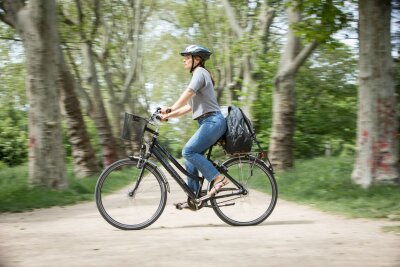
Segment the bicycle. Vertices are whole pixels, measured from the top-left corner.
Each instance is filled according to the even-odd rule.
[[[187,196],[187,204],[191,210],[199,210],[204,207],[212,208],[218,217],[227,224],[234,226],[247,226],[259,224],[269,217],[276,205],[278,192],[272,166],[263,151],[255,154],[244,154],[234,155],[220,165],[211,159],[213,146],[217,145],[219,142],[210,147],[206,153],[207,159],[211,161],[218,170],[229,179],[230,183],[221,189],[217,195],[211,197],[206,194],[213,186],[212,182],[208,184],[207,189],[203,189],[204,177],[191,175],[158,141],[160,122],[160,108],[147,119],[126,113],[124,120],[122,138],[129,141],[136,133],[140,138],[140,156],[132,156],[115,162],[102,171],[95,188],[95,195],[97,207],[103,218],[114,227],[124,230],[140,230],[153,224],[161,215],[166,205],[167,199],[167,191],[170,192],[169,183],[164,173],[151,159],[158,161],[178,184]],[[200,190],[194,194],[175,168],[185,175],[200,181]],[[144,137],[149,135],[148,140]]]

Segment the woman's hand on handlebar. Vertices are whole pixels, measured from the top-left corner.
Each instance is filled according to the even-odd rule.
[[[170,107],[161,107],[160,112],[162,114],[167,114],[171,112],[172,111]]]
[[[168,120],[168,114],[159,114],[158,116],[161,122],[167,122]]]
[[[157,115],[158,119],[162,122],[164,122],[168,121],[168,116],[169,118],[168,114],[171,112],[171,108],[169,107],[161,107],[159,110],[159,114]]]

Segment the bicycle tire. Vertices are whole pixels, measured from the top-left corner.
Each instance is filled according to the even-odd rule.
[[[108,223],[117,228],[124,230],[139,230],[149,226],[159,218],[165,207],[167,199],[167,192],[162,173],[156,166],[148,162],[143,164],[143,176],[137,189],[134,195],[130,196],[129,194],[136,185],[140,173],[142,169],[137,167],[139,160],[137,157],[120,160],[112,164],[103,171],[96,184],[95,191],[96,204],[99,211],[102,216]]]
[[[248,155],[246,156],[239,156],[228,160],[222,164],[226,169],[228,174],[243,186],[247,190],[247,194],[232,196],[230,197],[210,199],[211,204],[214,211],[220,219],[230,225],[237,226],[249,226],[259,224],[268,218],[272,212],[276,204],[278,195],[277,183],[272,173],[263,161],[253,156]],[[231,182],[220,190],[217,196],[221,196],[237,191],[238,187]]]

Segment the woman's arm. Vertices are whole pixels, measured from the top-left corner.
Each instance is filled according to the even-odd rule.
[[[165,120],[169,118],[172,118],[181,116],[191,111],[191,106],[187,104],[188,105],[186,105],[175,110],[170,112],[171,113],[163,114],[162,116],[163,120]]]
[[[195,93],[192,89],[188,88],[183,92],[179,98],[174,104],[173,106],[169,107],[165,107],[161,108],[161,113],[164,121],[165,120],[169,118],[177,117],[185,114],[191,111],[191,107],[188,103],[189,101]]]
[[[186,106],[191,98],[192,98],[195,93],[194,92],[192,89],[189,88],[184,91],[176,102],[170,107],[171,111],[172,112],[179,109],[180,108]]]

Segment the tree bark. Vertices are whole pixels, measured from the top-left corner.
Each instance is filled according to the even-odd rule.
[[[77,10],[77,16],[78,20],[76,24],[78,28],[82,40],[81,49],[86,76],[87,84],[91,87],[90,100],[90,106],[89,115],[93,120],[97,129],[102,149],[102,162],[104,166],[108,166],[119,158],[119,148],[113,135],[110,123],[108,118],[103,99],[98,78],[96,62],[95,57],[95,53],[93,49],[93,42],[98,36],[98,31],[101,21],[101,1],[97,0],[94,0],[92,7],[94,15],[89,15],[91,22],[89,27],[90,31],[84,30],[85,26],[85,20],[86,14],[83,8],[84,8],[80,0],[76,0],[75,2]]]
[[[312,42],[303,48],[301,48],[301,43],[299,37],[297,37],[292,29],[292,25],[301,21],[300,11],[293,5],[288,7],[287,11],[289,24],[289,29],[287,35],[287,40],[281,56],[279,68],[275,80],[275,89],[273,93],[273,111],[272,130],[269,151],[270,160],[276,169],[287,169],[293,167],[294,163],[293,153],[295,125],[295,77],[300,67],[317,46],[317,42]]]
[[[359,38],[360,42],[359,67],[359,78],[357,136],[357,156],[352,176],[352,180],[363,187],[368,187],[373,184],[399,183],[398,130],[398,123],[396,111],[396,101],[393,60],[391,56],[390,29],[391,4],[389,0],[359,0]]]
[[[61,118],[59,102],[60,94],[57,81],[60,64],[58,56],[59,40],[56,15],[56,4],[54,0],[30,0],[25,6],[25,1],[10,0],[1,2],[6,13],[1,16],[8,24],[13,26],[21,37],[25,48],[27,67],[27,91],[29,108],[29,180],[34,185],[55,188],[64,188],[68,186],[66,175],[62,137]]]
[[[67,65],[64,58],[63,52],[59,48],[60,62],[60,77],[61,99],[66,117],[69,138],[72,148],[72,153],[74,161],[74,171],[76,176],[81,178],[91,176],[98,173],[100,169],[96,159],[96,156],[88,135],[81,108],[80,102],[77,96],[76,89],[76,82]]]
[[[91,43],[87,41],[88,42],[83,43],[82,46],[83,57],[87,72],[87,80],[91,87],[92,105],[92,109],[90,114],[96,126],[100,140],[100,144],[102,148],[103,156],[102,154],[104,167],[109,165],[118,159],[118,147],[113,135],[107,114],[104,106],[104,102],[102,96],[98,80],[96,67],[92,48]]]

